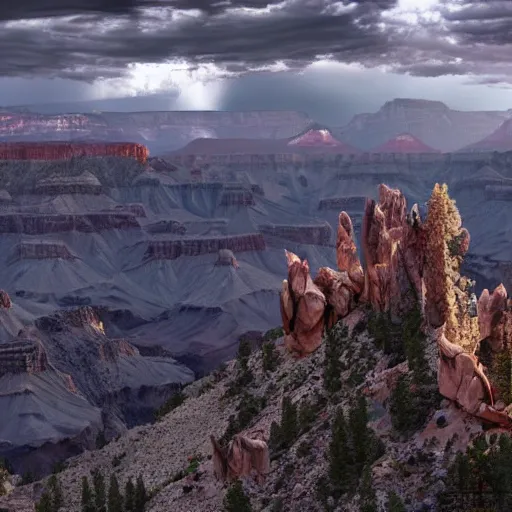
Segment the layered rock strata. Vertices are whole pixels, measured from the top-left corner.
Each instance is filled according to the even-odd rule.
[[[296,225],[274,224],[262,224],[258,226],[258,230],[265,235],[288,240],[301,244],[321,245],[328,246],[332,244],[332,227],[327,223],[319,225]]]
[[[175,240],[162,240],[149,242],[145,253],[144,259],[168,259],[172,260],[184,256],[198,256],[204,254],[218,253],[222,249],[226,249],[236,252],[261,251],[266,249],[266,245],[263,236],[259,233],[252,233],[250,234],[237,235],[218,237],[203,237]]]
[[[355,211],[363,211],[366,203],[366,197],[362,196],[349,196],[347,197],[343,197],[325,198],[320,200],[318,208],[320,210]]]
[[[75,231],[87,233],[92,233],[104,230],[117,229],[140,229],[140,225],[134,215],[129,213],[109,212],[111,213],[89,213],[76,215],[74,214],[40,214],[12,213],[0,214],[0,233],[5,234],[16,234],[39,235],[53,233]]]
[[[39,373],[47,370],[48,366],[46,354],[42,346],[39,342],[31,340],[21,340],[8,343],[0,344],[0,378],[7,374],[28,373]]]
[[[17,245],[15,249],[15,254],[18,259],[59,259],[72,260],[76,258],[71,252],[66,244],[62,242],[30,242],[22,242]]]
[[[35,185],[35,194],[48,195],[73,194],[79,194],[98,195],[102,193],[102,186],[99,180],[91,173],[87,171],[78,176],[56,176],[41,180]]]
[[[87,156],[111,156],[133,158],[139,161],[140,163],[145,164],[149,155],[149,151],[144,145],[133,143],[75,143],[53,142],[38,143],[26,142],[14,142],[12,143],[0,143],[0,160],[66,160],[74,157]]]

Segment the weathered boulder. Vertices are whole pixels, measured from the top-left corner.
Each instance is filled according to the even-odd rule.
[[[281,312],[285,337],[285,344],[289,351],[300,357],[315,351],[321,345],[324,326],[324,315],[326,307],[326,299],[324,295],[311,278],[307,260],[302,261],[295,254],[285,251],[288,265],[288,280],[284,280],[280,298]]]
[[[250,437],[237,433],[225,448],[221,447],[213,435],[211,438],[213,449],[213,458],[214,474],[217,479],[223,481],[232,481],[242,477],[249,477],[254,470],[256,480],[260,485],[263,484],[267,475],[270,471],[270,462],[268,445],[261,435],[257,435]]]
[[[8,309],[12,307],[12,303],[10,298],[8,294],[4,290],[0,290],[0,307]]]

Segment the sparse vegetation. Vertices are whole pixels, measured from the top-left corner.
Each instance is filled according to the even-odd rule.
[[[400,496],[393,491],[389,495],[388,500],[386,506],[386,512],[406,512],[406,509],[404,504]]]
[[[168,399],[155,413],[155,420],[158,421],[162,419],[166,415],[178,407],[183,404],[187,397],[182,390],[179,390]]]
[[[265,407],[266,403],[265,397],[257,397],[245,392],[240,401],[238,408],[238,415],[231,415],[228,421],[228,426],[225,433],[220,440],[221,444],[227,444],[232,437],[247,427],[256,415]]]

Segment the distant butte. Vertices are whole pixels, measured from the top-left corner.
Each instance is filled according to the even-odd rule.
[[[512,120],[506,120],[491,134],[483,139],[460,150],[461,152],[499,151],[503,152],[512,150]]]
[[[440,151],[425,144],[416,137],[408,133],[402,133],[384,143],[371,151],[374,153],[440,153]]]

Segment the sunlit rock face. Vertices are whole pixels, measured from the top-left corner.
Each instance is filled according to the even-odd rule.
[[[133,158],[137,160],[141,163],[146,163],[150,151],[144,146],[140,144],[130,143],[72,143],[54,142],[42,143],[20,142],[18,143],[0,143],[0,160],[63,160],[80,156],[111,156]]]
[[[282,320],[285,333],[285,344],[290,352],[300,357],[315,351],[321,345],[324,327],[324,316],[326,304],[325,296],[311,278],[308,262],[300,260],[295,254],[285,251],[288,265],[288,280],[284,280],[280,299]]]

